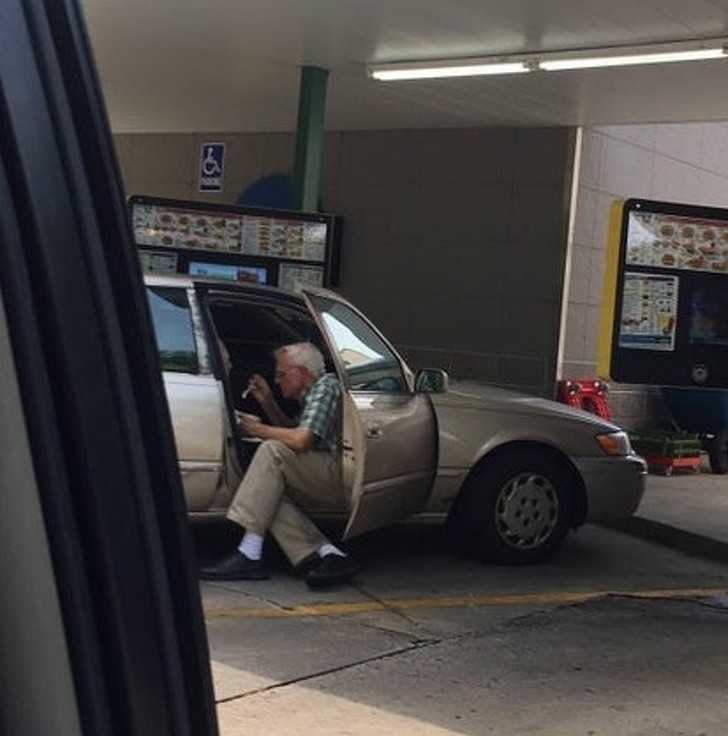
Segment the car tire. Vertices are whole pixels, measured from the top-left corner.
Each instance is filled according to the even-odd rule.
[[[706,447],[711,471],[715,474],[724,474],[728,473],[728,431],[723,430],[717,432],[714,437],[706,442]]]
[[[512,565],[537,563],[560,547],[572,525],[574,516],[573,476],[566,464],[546,451],[530,449],[506,451],[486,461],[475,470],[466,483],[448,521],[448,529],[455,543],[465,554],[485,562]]]

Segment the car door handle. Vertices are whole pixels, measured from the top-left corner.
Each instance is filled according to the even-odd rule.
[[[378,438],[382,436],[382,429],[378,426],[369,426],[367,429],[366,434],[368,438]]]

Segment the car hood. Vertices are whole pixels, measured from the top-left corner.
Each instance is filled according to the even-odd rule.
[[[499,413],[505,412],[512,417],[516,415],[529,416],[567,422],[577,422],[583,425],[589,425],[595,432],[616,431],[620,428],[608,421],[589,412],[571,407],[562,403],[474,381],[464,380],[451,380],[449,390],[440,394],[432,394],[433,402],[438,412],[450,410],[481,410]]]

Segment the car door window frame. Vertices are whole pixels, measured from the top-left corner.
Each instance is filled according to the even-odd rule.
[[[195,309],[191,298],[193,294],[187,289],[172,286],[158,285],[147,285],[147,293],[154,329],[160,363],[163,371],[181,373],[198,374],[204,372],[200,355],[200,341],[195,322]],[[177,364],[171,359],[167,357],[167,345],[163,343],[174,330],[184,329],[184,339],[189,340],[190,346],[187,350],[179,349],[174,352],[184,353],[188,360],[188,364]],[[180,310],[185,309],[181,314],[173,314],[173,324],[163,319],[163,305],[158,305],[157,299],[167,304],[172,304]],[[182,296],[185,302],[184,307],[167,298],[173,294]],[[169,346],[174,349],[175,345]]]
[[[314,314],[328,344],[332,355],[337,364],[339,374],[345,386],[351,393],[413,394],[413,376],[412,372],[391,344],[366,316],[347,301],[323,289],[305,289],[304,294],[309,307]],[[383,380],[379,387],[375,383],[368,386],[352,382],[352,372],[347,365],[341,353],[340,346],[332,332],[332,328],[325,316],[326,312],[320,308],[322,302],[336,306],[346,310],[367,329],[388,352],[397,367],[399,385],[395,387],[387,386]],[[362,342],[364,346],[368,347],[349,326],[345,325],[352,333],[356,339]]]

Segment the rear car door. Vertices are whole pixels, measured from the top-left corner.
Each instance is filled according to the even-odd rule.
[[[413,375],[393,348],[361,312],[337,295],[323,290],[305,289],[304,296],[328,341],[344,386],[342,447],[344,478],[349,487],[351,513],[343,537],[348,538],[394,522],[423,508],[427,501],[436,469],[437,455],[437,427],[435,414],[429,396],[413,392]]]
[[[147,284],[147,293],[171,417],[187,507],[189,511],[205,511],[211,507],[223,472],[226,429],[224,402],[220,383],[211,372],[203,334],[194,317],[195,295],[193,289],[176,286]]]

